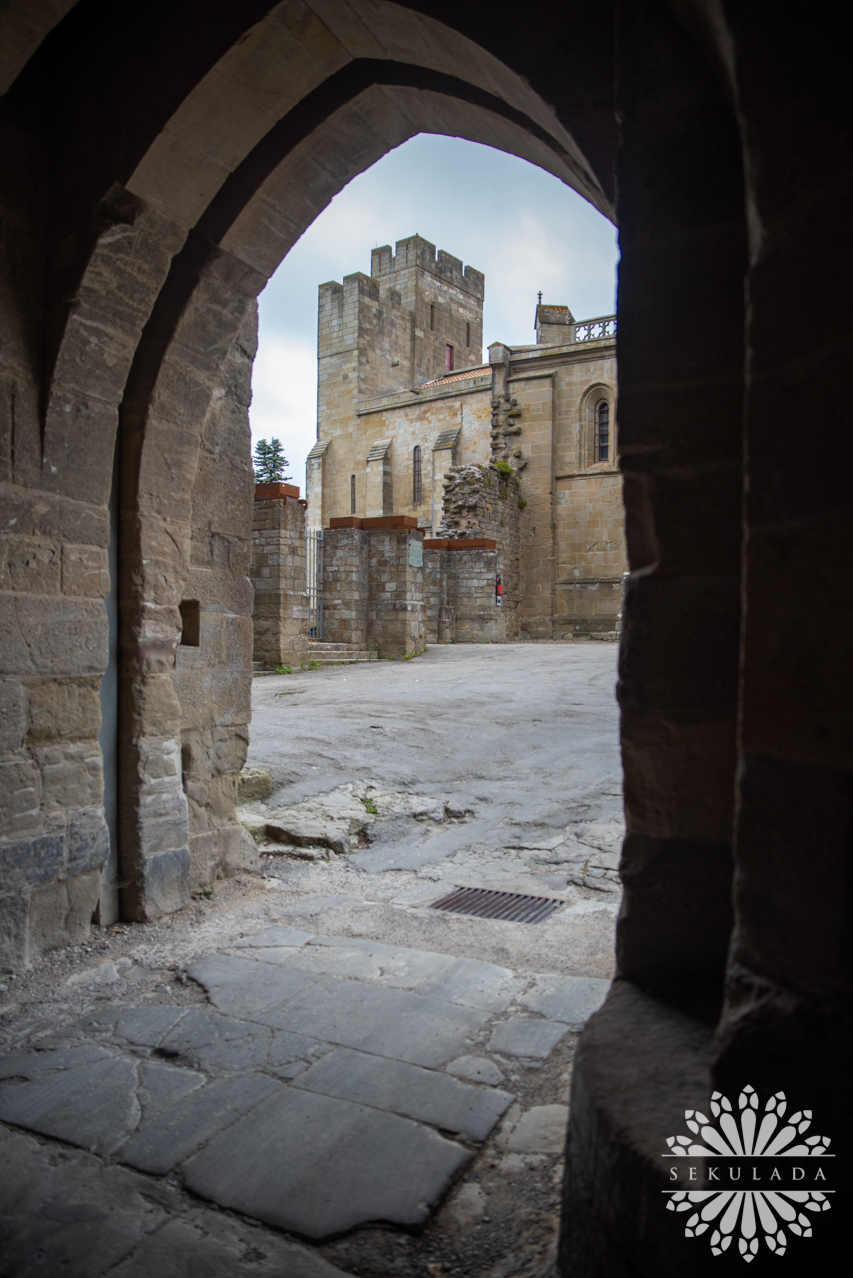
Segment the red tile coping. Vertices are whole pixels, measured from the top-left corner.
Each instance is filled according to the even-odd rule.
[[[488,538],[476,539],[424,539],[424,550],[450,550],[454,551],[472,549],[496,549],[496,541]]]
[[[351,516],[330,518],[329,529],[342,528],[360,528],[365,530],[382,528],[408,530],[418,530],[418,519],[412,516],[394,515],[378,517],[361,517]]]
[[[254,500],[285,499],[290,498],[298,500],[300,496],[300,487],[280,481],[257,483],[254,490]]]

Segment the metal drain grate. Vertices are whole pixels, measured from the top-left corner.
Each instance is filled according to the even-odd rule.
[[[458,888],[453,892],[433,903],[430,908],[439,909],[486,918],[492,918],[518,922],[535,923],[543,921],[560,907],[567,903],[562,900],[482,888]]]

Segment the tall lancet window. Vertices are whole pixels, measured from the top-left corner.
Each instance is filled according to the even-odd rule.
[[[596,414],[595,449],[595,461],[609,461],[610,443],[610,407],[608,401],[602,401],[598,406]]]
[[[422,474],[421,451],[420,446],[414,446],[413,451],[412,464],[413,494],[412,501],[413,505],[419,505],[422,501]]]
[[[356,511],[356,476],[353,474],[350,481],[350,492],[351,514],[354,515]]]

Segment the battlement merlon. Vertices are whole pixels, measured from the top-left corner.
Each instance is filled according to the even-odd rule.
[[[483,273],[470,266],[464,266],[461,260],[442,250],[436,250],[436,246],[418,235],[396,242],[396,253],[389,244],[375,249],[371,252],[371,276],[377,280],[405,269],[416,266],[459,288],[481,302],[484,297],[485,278]]]

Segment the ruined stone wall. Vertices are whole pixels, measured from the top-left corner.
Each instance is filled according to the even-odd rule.
[[[257,342],[257,309],[252,306],[224,364],[222,390],[211,402],[202,429],[197,469],[192,487],[190,565],[183,587],[183,631],[176,652],[172,679],[180,709],[180,764],[188,811],[191,886],[208,883],[258,863],[255,846],[245,835],[235,813],[238,774],[246,759],[251,713],[252,622],[253,591],[248,576],[251,558],[251,523],[254,476],[250,463],[248,407],[251,396],[251,370]]]
[[[442,523],[439,530],[440,538],[489,538],[495,541],[497,548],[495,572],[501,572],[503,586],[502,623],[506,639],[513,640],[519,637],[521,586],[520,568],[521,518],[524,487],[523,479],[516,475],[503,475],[492,465],[453,466],[446,475]]]
[[[298,498],[299,489],[289,485],[257,485],[253,507],[251,579],[254,590],[253,626],[254,636],[253,659],[272,669],[280,665],[300,665],[308,659],[308,599],[306,583],[305,506]],[[273,496],[264,495],[270,488],[289,489]]]

